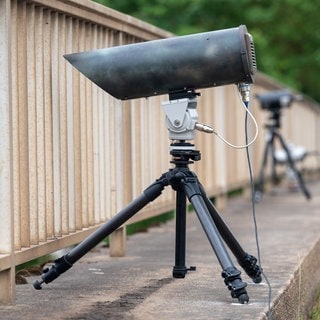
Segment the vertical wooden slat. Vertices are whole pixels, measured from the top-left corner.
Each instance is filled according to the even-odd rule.
[[[141,156],[141,147],[139,138],[141,135],[140,128],[141,130],[141,125],[139,121],[140,119],[140,109],[138,105],[139,100],[131,101],[131,126],[132,130],[131,145],[132,150],[134,150],[132,154],[132,167],[131,172],[133,182],[132,191],[132,196],[137,197],[140,191],[141,179],[141,172],[140,168]]]
[[[214,163],[211,176],[215,181],[214,185],[216,186],[219,191],[219,196],[216,200],[216,205],[219,210],[225,209],[226,204],[226,197],[224,196],[224,192],[227,191],[227,185],[228,173],[229,169],[227,159],[228,155],[226,146],[215,136],[213,136],[214,142],[212,150],[214,157]],[[224,88],[216,88],[212,90],[213,100],[214,118],[213,127],[224,137],[226,137],[227,127],[226,129],[227,123],[226,118],[228,114],[227,107],[225,101],[225,92]]]
[[[45,185],[46,181],[45,162],[45,143],[44,110],[44,92],[43,85],[44,81],[43,46],[43,9],[39,7],[35,7],[35,57],[36,61],[35,65],[36,95],[36,134],[37,156],[37,183],[38,191],[37,189],[38,211],[38,231],[39,241],[44,241],[47,239],[46,226],[46,189]]]
[[[75,125],[74,112],[74,104],[73,100],[74,96],[73,88],[73,69],[70,64],[66,63],[66,81],[65,85],[66,89],[66,104],[67,140],[67,169],[68,203],[68,230],[66,230],[66,233],[70,232],[74,232],[76,229],[76,223],[75,200],[75,146],[74,139],[75,141],[74,130]],[[65,17],[66,23],[66,42],[65,53],[73,53],[72,41],[73,21],[71,17]]]
[[[118,129],[121,133],[119,136],[119,142],[122,147],[120,157],[121,174],[118,183],[124,186],[121,189],[122,197],[123,198],[119,199],[118,206],[122,207],[126,204],[132,200],[132,175],[131,171],[132,167],[132,152],[134,152],[131,148],[131,137],[132,133],[131,126],[131,115],[130,100],[122,103],[115,106],[121,108],[121,114],[119,114],[121,124],[120,129]],[[120,44],[130,44],[134,42],[134,37],[122,33],[120,40]],[[124,256],[125,247],[122,253]],[[125,237],[125,227],[123,231]]]
[[[110,164],[112,157],[112,153],[110,140],[111,136],[110,135],[111,133],[110,126],[112,122],[112,111],[113,109],[111,105],[112,101],[111,97],[106,94],[103,95],[104,105],[104,115],[103,119],[104,133],[104,159],[105,159],[104,163],[104,167],[105,175],[104,173],[105,187],[105,199],[106,211],[104,215],[105,219],[110,219],[114,213],[112,206],[112,192],[113,186],[111,181],[112,173],[112,169]],[[111,30],[106,30],[104,35],[104,39],[105,47],[111,46],[113,42],[113,34]]]
[[[114,173],[112,173],[114,183],[113,196],[110,201],[115,204],[115,209],[113,212],[115,213],[120,210],[123,203],[123,195],[122,191],[121,184],[123,180],[123,164],[122,151],[118,146],[122,144],[123,131],[122,133],[123,128],[121,123],[122,117],[121,102],[117,100],[114,101],[113,125],[111,126],[112,130],[113,137],[112,141],[113,143],[112,147],[113,147],[114,156],[112,168],[114,169]],[[110,235],[110,256],[123,256],[125,251],[125,226],[117,230]],[[114,39],[114,45],[123,45],[123,33],[118,33]]]
[[[208,187],[208,193],[212,194],[217,191],[217,183],[216,174],[214,169],[217,165],[216,159],[216,155],[217,149],[216,151],[217,142],[216,138],[213,134],[204,135],[207,141],[207,147],[209,152],[206,152],[206,166],[208,175],[206,175],[209,180]],[[214,123],[216,119],[216,115],[215,111],[221,112],[215,109],[213,103],[213,99],[209,99],[206,104],[202,107],[204,110],[204,123],[214,127]],[[212,96],[212,89],[207,89],[210,90]]]
[[[54,200],[54,235],[58,236],[62,234],[61,209],[61,187],[60,164],[60,112],[59,103],[60,99],[59,94],[59,62],[59,14],[56,12],[52,14],[52,22],[51,20],[52,28],[51,44],[52,52],[52,69],[51,73],[52,77],[52,119],[53,141],[53,176],[54,186],[53,190]]]
[[[200,150],[201,154],[201,162],[195,162],[195,164],[191,166],[192,170],[196,171],[203,184],[206,186],[206,178],[205,180],[206,175],[203,174],[203,170],[204,172],[206,168],[206,161],[204,161],[205,155],[208,151],[205,147],[205,136],[200,132],[195,131],[195,140],[190,142],[195,144],[196,149]],[[204,123],[204,114],[203,116],[204,110],[200,107],[203,106],[204,100],[203,94],[201,94],[201,98],[197,98],[197,110],[200,123]]]
[[[74,129],[74,200],[75,220],[75,224],[76,230],[80,230],[82,227],[82,186],[81,181],[82,177],[81,164],[81,125],[80,108],[81,104],[80,83],[79,72],[77,72],[75,68],[72,68],[73,98],[73,107]],[[80,34],[79,29],[79,19],[74,19],[72,27],[73,27],[72,36],[72,52],[79,52],[79,36],[73,36]]]
[[[44,83],[43,87],[44,93],[44,114],[45,158],[45,166],[46,206],[46,230],[48,238],[50,239],[54,237],[54,190],[53,183],[54,185],[53,172],[53,127],[52,104],[52,94],[51,90],[52,86],[51,71],[51,62],[52,64],[51,55],[51,26],[52,28],[51,19],[51,10],[44,10],[43,15],[43,40],[44,44],[43,47]]]
[[[131,123],[130,121],[131,117],[131,113],[130,102],[126,101],[121,106],[123,111],[122,116],[122,132],[123,134],[121,138],[122,140],[121,144],[123,153],[122,151],[123,172],[120,183],[123,185],[123,197],[121,207],[132,200],[132,175],[131,171],[132,167],[132,153],[134,152],[131,148]]]
[[[109,184],[110,174],[109,161],[110,157],[108,154],[110,150],[109,148],[108,135],[109,131],[108,127],[108,123],[110,116],[110,108],[109,106],[110,102],[110,98],[107,94],[103,94],[103,110],[104,108],[103,124],[102,124],[104,128],[103,132],[104,154],[104,190],[105,206],[104,219],[107,220],[111,217],[110,202],[110,182]],[[112,37],[111,34],[111,30],[107,28],[104,28],[103,41],[103,47],[109,47],[111,42]]]
[[[105,165],[106,167],[105,158],[105,135],[106,129],[104,125],[105,112],[104,97],[107,94],[100,89],[98,91],[98,101],[97,99],[98,107],[98,111],[97,109],[98,117],[99,143],[98,147],[99,153],[99,179],[100,201],[99,205],[100,211],[98,214],[98,222],[103,222],[106,218],[106,193],[105,188],[106,184],[105,175]],[[105,39],[105,30],[102,28],[98,28],[98,33],[97,48],[103,48],[106,46],[105,41],[108,41],[108,39]]]
[[[140,151],[141,153],[140,161],[141,169],[140,173],[141,175],[141,181],[140,190],[143,190],[143,187],[147,185],[148,182],[147,169],[149,165],[148,152],[149,145],[150,143],[149,136],[147,130],[148,124],[147,126],[148,121],[147,114],[147,104],[146,100],[142,99],[140,99],[140,120],[139,118],[141,129],[140,141],[141,147]]]
[[[165,98],[167,99],[167,97],[166,97],[162,97],[158,99],[159,111],[160,132],[160,149],[162,154],[164,149],[166,151],[164,152],[165,158],[162,160],[160,162],[161,173],[166,171],[169,167],[170,156],[169,153],[169,146],[170,142],[168,136],[168,132],[165,121],[165,114],[162,109],[161,106],[161,102],[165,100]]]
[[[217,185],[220,190],[225,191],[227,184],[227,150],[224,144],[215,136],[215,147],[214,152],[215,162],[216,166],[214,166],[213,170]],[[226,109],[226,105],[224,102],[224,92],[223,88],[216,88],[214,92],[214,109],[215,111],[214,126],[216,126],[219,131],[219,134],[225,137],[226,135],[226,117],[228,113]]]
[[[104,95],[104,116],[103,120],[104,130],[104,138],[105,148],[104,153],[105,163],[104,161],[105,173],[104,177],[105,183],[105,193],[106,209],[105,218],[110,219],[113,213],[112,210],[111,197],[112,193],[111,174],[111,170],[110,161],[111,157],[110,140],[110,121],[111,115],[110,98],[108,95]]]
[[[86,130],[87,146],[87,162],[88,170],[87,174],[88,184],[88,192],[87,196],[88,206],[88,225],[94,225],[94,170],[93,165],[94,167],[93,152],[93,121],[92,88],[93,84],[89,81],[86,81],[86,107],[85,105],[86,111],[86,126],[87,132]],[[91,35],[92,37],[91,28],[92,25],[88,23],[85,29],[85,46],[86,50],[91,50]]]
[[[19,115],[19,145],[20,187],[21,213],[20,221],[21,225],[21,247],[28,247],[30,244],[30,204],[29,197],[30,199],[29,168],[29,156],[28,109],[27,72],[27,9],[26,2],[18,2],[18,13],[17,28],[18,38],[18,60],[19,62],[18,85],[15,89],[18,97]]]
[[[21,186],[20,181],[20,156],[19,135],[20,137],[19,128],[19,104],[17,90],[19,85],[18,80],[18,76],[19,72],[18,67],[18,37],[17,33],[18,15],[18,6],[16,1],[12,1],[11,6],[11,68],[12,90],[11,98],[12,118],[12,154],[13,176],[13,205],[15,233],[14,237],[15,249],[17,250],[21,249],[21,209],[20,190]]]
[[[123,149],[118,147],[123,143],[123,130],[124,130],[122,121],[123,113],[122,106],[120,101],[115,101],[115,111],[114,115],[115,129],[114,133],[115,150],[114,148],[115,156],[115,181],[116,191],[115,195],[116,199],[116,213],[123,207],[124,203],[124,193],[123,195],[124,188],[123,184],[124,180],[123,161]],[[115,257],[123,256],[125,253],[125,234],[126,230],[125,225],[115,231],[110,236],[110,256]]]
[[[147,140],[147,135],[145,131],[145,127],[144,125],[146,122],[145,105],[146,101],[140,99],[139,104],[139,126],[141,127],[140,132],[139,140],[140,148],[140,163],[139,161],[140,167],[140,179],[139,192],[142,190],[144,185],[146,185],[146,179],[145,181],[146,176],[146,172],[145,167],[148,162],[145,157],[145,153],[148,141]]]
[[[100,157],[99,142],[100,138],[99,131],[99,116],[98,112],[99,108],[98,101],[98,89],[96,85],[93,85],[91,91],[92,89],[92,134],[93,144],[92,148],[93,154],[93,187],[94,197],[93,201],[94,209],[93,215],[94,223],[96,224],[100,222],[100,197],[101,199],[100,190]],[[91,45],[90,45],[93,49],[97,49],[97,34],[98,30],[96,25],[92,25],[90,29],[91,35]]]
[[[123,206],[131,201],[132,201],[132,175],[131,171],[132,167],[132,154],[133,150],[131,148],[131,137],[132,133],[131,126],[131,114],[130,101],[126,101],[117,107],[121,108],[121,127],[120,129],[122,134],[119,138],[122,152],[121,156],[121,160],[120,164],[122,168],[122,175],[119,183],[123,185],[122,192],[122,198],[119,206]],[[126,44],[132,43],[134,37],[130,37],[122,40]],[[124,247],[122,254],[124,254]]]
[[[15,295],[14,274],[15,276],[14,251],[14,221],[13,210],[12,169],[12,138],[11,125],[12,121],[11,108],[11,77],[10,73],[11,59],[11,45],[10,41],[11,35],[10,25],[11,21],[10,12],[10,0],[0,1],[0,53],[1,57],[0,62],[0,106],[1,110],[0,125],[1,138],[0,141],[0,201],[1,205],[0,216],[0,253],[10,254],[11,266],[9,269],[0,271],[0,303],[7,304],[13,302]]]
[[[87,112],[86,89],[86,80],[84,76],[78,73],[79,77],[80,103],[79,108],[80,112],[80,116],[81,152],[81,184],[82,190],[81,194],[82,206],[82,227],[89,227],[89,219],[88,214],[89,210],[88,205],[88,166],[87,143]],[[85,51],[86,22],[82,21],[79,26],[79,51]]]
[[[115,134],[118,125],[115,120],[115,113],[116,109],[114,103],[114,99],[109,96],[110,101],[109,124],[108,122],[109,134],[109,153],[110,179],[109,184],[110,182],[110,210],[111,218],[117,211],[117,199],[116,192],[117,194],[116,166],[117,166],[115,154],[116,143],[115,138]],[[112,36],[110,46],[117,45],[119,44],[119,33],[115,32],[112,32]]]
[[[216,137],[212,135],[201,132],[196,132],[196,148],[199,149],[200,147],[202,161],[196,163],[194,167],[197,172],[199,172],[199,177],[206,188],[209,193],[216,184],[216,179],[214,169],[215,162],[214,160],[214,156],[216,152],[215,147]],[[213,101],[213,95],[212,90],[207,90],[202,92],[202,96],[197,99],[198,103],[198,108],[199,120],[200,122],[213,127],[217,119],[212,115],[214,111]]]
[[[105,221],[106,210],[105,203],[105,157],[104,159],[105,153],[105,140],[104,134],[105,130],[104,125],[104,112],[103,97],[104,93],[100,90],[96,93],[98,94],[97,101],[98,108],[97,112],[98,116],[98,132],[99,140],[98,138],[99,161],[99,171],[98,169],[99,177],[99,210],[96,214],[96,219],[98,223]]]
[[[234,97],[234,93],[233,90],[235,90],[234,86],[227,86],[225,94],[225,102],[226,100],[225,108],[229,111],[227,116],[225,117],[226,125],[226,137],[229,142],[237,146],[239,140],[238,135],[238,127],[241,120],[239,119],[238,114],[239,104],[236,105]],[[228,163],[227,172],[229,173],[227,182],[234,185],[237,180],[237,169],[236,162],[237,164],[239,154],[236,152],[237,150],[231,147],[224,145],[227,150],[227,155]]]
[[[146,104],[146,113],[147,111],[146,118],[147,122],[146,123],[147,136],[149,140],[148,142],[147,140],[147,148],[146,159],[149,164],[145,169],[147,169],[148,176],[145,187],[144,188],[152,182],[152,177],[153,173],[155,175],[157,170],[156,166],[156,162],[157,162],[155,158],[156,150],[157,145],[155,143],[151,143],[152,141],[156,141],[157,139],[158,134],[155,129],[156,129],[153,122],[154,121],[155,113],[154,109],[160,106],[153,105],[153,106],[149,104],[147,99]]]
[[[28,96],[27,100],[28,104],[28,139],[29,151],[29,177],[30,195],[29,199],[30,203],[30,238],[31,244],[38,244],[39,239],[38,236],[38,198],[37,163],[37,130],[36,107],[36,85],[35,81],[36,77],[36,68],[35,45],[35,5],[29,5],[27,12],[27,59],[28,63],[27,74],[27,88]]]
[[[67,115],[67,103],[66,80],[66,60],[62,57],[66,52],[66,14],[59,14],[58,20],[59,22],[59,40],[58,53],[59,87],[59,98],[60,142],[60,153],[61,195],[61,214],[62,230],[62,234],[68,234],[69,228],[69,208],[68,197],[69,193],[68,186],[68,138]]]

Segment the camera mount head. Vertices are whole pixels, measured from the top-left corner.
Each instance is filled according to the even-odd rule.
[[[162,103],[162,108],[166,115],[166,122],[169,133],[169,139],[180,141],[193,140],[195,137],[195,130],[202,131],[208,133],[213,133],[213,129],[210,127],[202,124],[198,122],[197,103],[197,98],[200,94],[194,91],[185,91],[169,95],[170,100]]]

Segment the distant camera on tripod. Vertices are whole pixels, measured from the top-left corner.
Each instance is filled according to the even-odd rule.
[[[297,100],[297,96],[296,98],[289,90],[275,90],[277,91],[272,91],[265,93],[256,95],[260,103],[261,109],[263,109],[273,111],[278,111],[282,108],[286,107],[290,107],[290,106],[294,100]]]

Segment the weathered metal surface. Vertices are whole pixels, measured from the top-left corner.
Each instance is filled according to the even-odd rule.
[[[65,58],[77,69],[104,90],[119,99],[130,99],[157,95],[186,90],[204,88],[242,82],[252,83],[255,70],[255,58],[253,44],[245,26],[241,27],[151,41],[66,55]]]

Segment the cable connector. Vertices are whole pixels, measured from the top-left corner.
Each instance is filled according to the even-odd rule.
[[[214,133],[214,129],[211,127],[210,126],[199,123],[196,123],[195,125],[195,129],[206,133]]]
[[[250,100],[250,85],[246,83],[239,83],[238,86],[239,94],[240,92],[242,100],[247,107]]]

